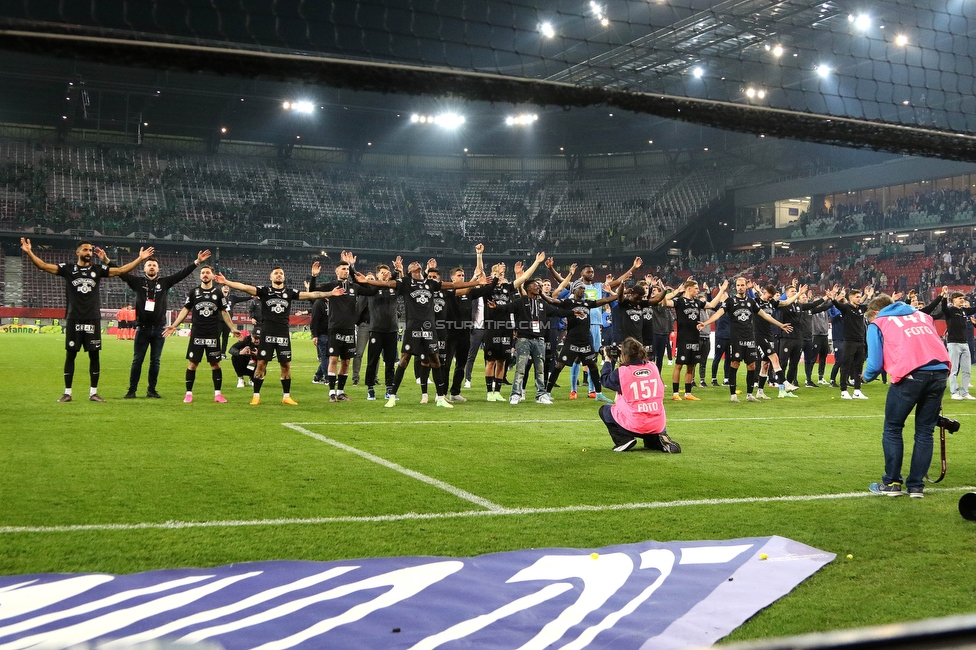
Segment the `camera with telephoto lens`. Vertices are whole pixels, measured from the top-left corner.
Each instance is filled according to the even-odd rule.
[[[619,359],[621,351],[619,343],[614,342],[604,347],[604,352],[607,357],[615,361]]]
[[[952,434],[956,433],[960,428],[960,422],[940,415],[937,421],[937,426],[941,429],[945,430]]]

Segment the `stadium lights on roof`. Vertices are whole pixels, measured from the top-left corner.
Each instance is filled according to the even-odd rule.
[[[454,129],[464,124],[466,120],[463,116],[453,113],[444,113],[436,115],[428,115],[412,114],[410,118],[411,123],[428,124],[435,124],[442,127],[450,129]]]
[[[515,116],[508,116],[505,120],[506,125],[511,126],[528,126],[535,122],[539,119],[537,114],[526,114],[528,113]]]
[[[696,66],[692,71],[693,76],[697,79],[699,79],[703,76],[704,72],[703,68],[700,66]]]
[[[776,58],[780,57],[784,53],[784,49],[781,45],[777,44],[772,49],[772,53]]]
[[[895,44],[902,47],[907,46],[909,41],[907,36],[903,34],[898,34],[895,38]]]
[[[848,21],[853,24],[855,28],[861,31],[867,31],[871,26],[871,19],[870,15],[861,13],[856,16],[852,15],[848,15]]]
[[[542,35],[547,38],[555,38],[555,30],[551,22],[544,22],[539,25],[539,30]]]
[[[831,72],[831,68],[825,64],[821,64],[816,67],[816,73],[822,78],[826,78]]]

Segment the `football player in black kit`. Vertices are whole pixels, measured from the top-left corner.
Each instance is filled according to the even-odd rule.
[[[663,304],[675,310],[677,326],[677,345],[675,366],[672,375],[673,400],[680,401],[682,398],[679,392],[681,372],[681,368],[685,367],[685,400],[701,401],[691,393],[694,385],[694,371],[699,362],[700,348],[700,338],[698,326],[701,319],[700,314],[702,309],[714,309],[725,297],[728,281],[723,282],[718,293],[714,299],[707,303],[699,297],[699,285],[694,279],[690,279],[665,296]]]
[[[93,255],[97,253],[100,258],[103,253],[87,241],[80,242],[76,248],[77,262],[54,264],[45,262],[33,253],[30,239],[21,238],[21,249],[39,270],[65,278],[66,288],[66,357],[64,368],[65,392],[58,401],[62,403],[72,401],[72,387],[76,355],[83,348],[89,355],[90,360],[89,373],[91,382],[89,400],[95,402],[104,402],[97,392],[100,369],[99,352],[101,348],[100,327],[99,282],[104,277],[115,277],[130,272],[154,254],[154,248],[141,248],[138,258],[121,267],[109,267],[103,263],[92,264]]]
[[[235,337],[240,337],[240,333],[230,318],[230,305],[221,288],[213,285],[214,273],[212,266],[206,265],[200,268],[200,285],[189,292],[182,309],[173,323],[165,328],[163,336],[168,337],[174,333],[187,316],[192,314],[192,323],[186,357],[188,361],[185,380],[186,390],[184,403],[191,403],[193,399],[193,387],[198,365],[205,358],[210,364],[214,389],[214,402],[227,403],[221,392],[222,380],[220,338],[220,322],[224,323]]]
[[[789,389],[795,388],[792,384],[788,386],[781,366],[776,343],[773,339],[771,327],[766,323],[754,319],[754,325],[756,332],[756,341],[761,361],[762,360],[756,395],[759,399],[769,399],[764,392],[768,372],[771,366],[775,374],[776,381],[779,386],[779,398],[796,397]],[[764,287],[761,295],[761,299],[757,299],[757,303],[761,310],[771,316],[774,311],[790,305],[798,299],[799,293],[795,293],[785,301],[777,300],[778,293],[776,287],[771,284]]]
[[[375,386],[377,382],[378,370],[381,357],[385,368],[385,399],[389,398],[389,392],[392,388],[397,360],[397,344],[398,332],[397,309],[398,299],[395,288],[382,288],[359,284],[359,293],[367,297],[367,307],[369,314],[370,333],[365,380],[368,388],[367,400],[376,401]],[[387,282],[393,277],[390,267],[384,263],[375,267],[375,278]]]
[[[731,370],[728,380],[732,403],[738,403],[737,387],[737,372],[741,363],[747,363],[747,381],[746,402],[757,402],[760,400],[750,392],[757,378],[756,365],[758,358],[754,324],[755,317],[757,316],[787,332],[792,331],[792,326],[778,321],[761,309],[755,299],[748,295],[748,281],[740,275],[735,282],[735,294],[727,298],[711,317],[698,326],[703,329],[726,313],[730,315],[731,327]]]
[[[615,301],[621,295],[623,284],[618,285],[618,294],[614,294],[598,300],[584,300],[586,288],[582,283],[578,283],[573,287],[571,297],[560,300],[540,294],[543,300],[558,307],[557,315],[568,318],[565,339],[556,354],[556,362],[546,386],[546,394],[551,394],[561,371],[565,366],[579,363],[586,366],[594,383],[595,399],[599,402],[611,402],[602,393],[602,386],[600,382],[600,374],[596,364],[598,350],[594,350],[590,329],[590,310]],[[573,275],[568,274],[567,278],[562,278],[564,282]]]
[[[318,261],[312,264],[312,279],[309,287],[310,291],[331,291],[335,289],[342,289],[342,293],[330,300],[329,307],[330,316],[328,333],[329,361],[327,376],[330,402],[351,401],[344,391],[347,380],[350,361],[356,354],[356,327],[360,314],[358,306],[360,288],[350,278],[350,274],[355,272],[354,265],[357,257],[343,250],[340,256],[341,261],[335,268],[336,280],[322,284],[315,282],[322,268]]]
[[[412,356],[419,356],[422,365],[430,367],[433,374],[438,397],[434,405],[446,408],[454,408],[447,398],[447,378],[440,360],[435,329],[434,293],[443,289],[461,289],[478,285],[478,278],[462,283],[442,283],[427,277],[419,262],[411,262],[403,274],[402,258],[398,257],[393,264],[400,276],[394,280],[369,280],[359,272],[355,277],[357,284],[394,288],[404,300],[406,320],[401,357],[395,372],[393,387],[384,407],[395,408],[397,399],[396,395]],[[436,268],[436,260],[432,259],[427,262],[427,268]]]
[[[260,391],[266,375],[267,364],[273,357],[277,356],[281,371],[281,381],[283,389],[283,404],[293,406],[299,404],[290,397],[291,380],[290,365],[292,355],[290,343],[290,314],[292,300],[312,300],[342,295],[344,291],[340,288],[325,292],[321,291],[312,292],[295,290],[285,287],[285,271],[280,267],[275,267],[270,274],[271,286],[254,286],[227,280],[221,273],[215,276],[216,282],[260,299],[262,316],[261,339],[258,351],[258,358],[252,382],[254,391],[250,405],[255,406],[260,405]]]

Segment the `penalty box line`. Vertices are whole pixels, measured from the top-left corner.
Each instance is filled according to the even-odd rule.
[[[595,513],[705,506],[768,503],[828,501],[880,496],[866,491],[830,494],[765,497],[721,498],[711,499],[602,505],[587,505],[540,508],[505,508],[498,510],[485,510],[438,513],[408,513],[392,515],[366,516],[348,516],[313,518],[293,518],[250,520],[233,520],[197,522],[175,521],[126,524],[89,524],[54,526],[0,526],[0,534],[33,533],[54,533],[94,531],[179,530],[184,529],[300,525],[317,525],[351,523],[374,523],[433,520],[481,517],[538,515],[576,513]],[[976,492],[976,485],[950,488],[927,488],[926,493]]]

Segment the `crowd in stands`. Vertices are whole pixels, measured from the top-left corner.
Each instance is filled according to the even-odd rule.
[[[595,249],[653,247],[687,223],[723,191],[731,175],[744,174],[747,168],[670,168],[614,172],[554,172],[535,174],[403,171],[280,159],[204,156],[140,149],[61,146],[0,141],[0,229],[27,230],[39,227],[59,233],[73,229],[94,231],[104,236],[127,236],[135,231],[161,238],[174,235],[196,240],[254,243],[270,239],[303,241],[312,246],[340,246],[410,250],[421,246],[465,250],[478,241],[491,239],[499,249],[545,249],[577,252]]]
[[[969,189],[962,190],[943,188],[900,198],[883,210],[877,201],[868,201],[862,204],[839,204],[829,207],[824,206],[801,214],[798,225],[791,233],[792,238],[813,238],[831,235],[892,230],[973,221],[976,202]]]

